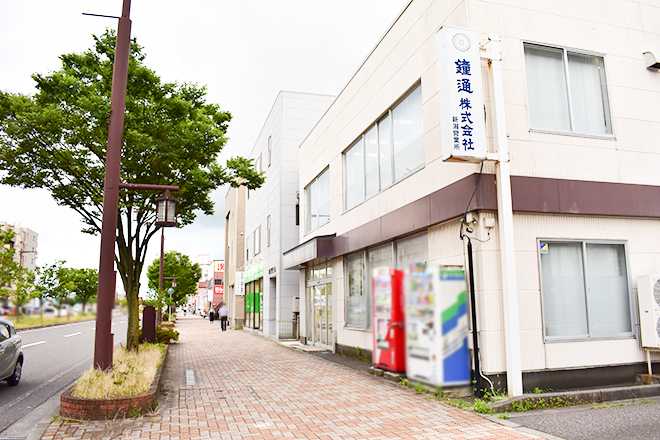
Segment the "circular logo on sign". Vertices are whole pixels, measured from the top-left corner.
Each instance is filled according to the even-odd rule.
[[[452,40],[453,44],[459,51],[463,51],[464,52],[468,50],[470,48],[471,44],[470,40],[466,35],[462,33],[459,33],[454,36]]]

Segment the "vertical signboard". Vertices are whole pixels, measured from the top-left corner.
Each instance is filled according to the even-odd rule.
[[[236,273],[235,282],[237,287],[236,291],[236,295],[240,296],[244,296],[245,294],[244,273],[243,271],[237,271]]]
[[[477,31],[472,30],[443,26],[436,35],[442,139],[442,161],[480,162],[486,159],[486,146],[482,80],[481,76],[480,51]]]

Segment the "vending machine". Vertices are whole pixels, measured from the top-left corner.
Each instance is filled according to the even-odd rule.
[[[373,320],[374,354],[373,358],[374,366],[393,372],[405,372],[406,368],[405,341],[404,302],[403,286],[404,272],[386,267],[373,269],[372,275],[373,281],[372,287],[373,297]]]
[[[468,341],[468,322],[465,274],[463,270],[444,268],[424,263],[418,263],[410,266],[405,275],[406,362],[406,373],[409,380],[415,380],[435,386],[444,386],[469,384],[471,380]]]

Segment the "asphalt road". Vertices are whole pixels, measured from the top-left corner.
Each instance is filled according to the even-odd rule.
[[[584,405],[562,408],[531,411],[523,413],[508,413],[508,420],[523,426],[567,440],[641,440],[660,439],[660,397],[648,398]]]
[[[25,360],[20,383],[15,387],[10,387],[4,382],[0,382],[0,438],[27,438],[28,430],[35,426],[44,416],[50,415],[59,403],[59,395],[69,387],[86,370],[92,367],[94,350],[95,320],[29,330],[19,331],[22,341]],[[115,344],[126,342],[127,316],[117,316],[113,318],[112,330]],[[44,402],[51,402],[44,408]]]

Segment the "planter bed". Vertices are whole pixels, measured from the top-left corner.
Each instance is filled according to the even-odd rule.
[[[135,416],[144,414],[155,408],[158,396],[161,376],[167,354],[168,347],[166,344],[166,348],[162,356],[160,365],[148,392],[139,396],[102,399],[89,399],[71,396],[71,394],[76,385],[70,388],[61,395],[60,414],[64,419],[81,420],[98,420],[113,419],[118,417]]]

